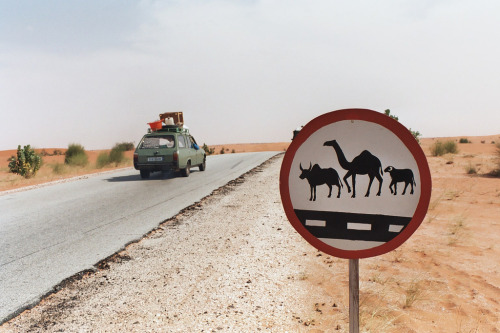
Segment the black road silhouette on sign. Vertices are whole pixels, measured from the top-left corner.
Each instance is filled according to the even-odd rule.
[[[412,218],[408,217],[373,214],[367,214],[340,212],[322,211],[304,210],[294,209],[295,214],[303,226],[316,238],[329,239],[356,240],[365,241],[388,242],[398,235],[410,222]],[[323,223],[310,223],[310,221],[321,222]]]

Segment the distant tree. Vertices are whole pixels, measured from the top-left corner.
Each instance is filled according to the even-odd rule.
[[[26,178],[30,178],[34,176],[41,166],[42,162],[42,158],[38,155],[35,152],[28,144],[22,150],[19,144],[17,152],[17,157],[13,156],[9,159],[9,163],[8,167],[11,172],[18,174]]]
[[[419,138],[421,137],[421,133],[418,131],[413,131],[410,127],[409,130],[418,143],[420,143]],[[390,109],[386,109],[384,113],[391,118],[399,122],[399,118],[396,116],[391,114],[391,113]]]
[[[220,151],[220,154],[225,154],[225,149],[223,146]]]
[[[393,115],[390,114],[390,109],[386,109],[385,111],[385,115],[386,115],[393,119],[397,121],[399,121],[399,118],[397,116]]]

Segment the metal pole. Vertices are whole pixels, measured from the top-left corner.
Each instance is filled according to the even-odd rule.
[[[349,259],[349,333],[359,333],[359,259]]]

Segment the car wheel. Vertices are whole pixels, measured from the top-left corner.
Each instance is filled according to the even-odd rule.
[[[205,171],[206,167],[206,158],[204,158],[203,163],[199,165],[199,170],[201,171]]]
[[[190,173],[190,169],[191,165],[190,161],[188,161],[185,169],[182,169],[182,174],[184,177],[188,177]]]
[[[142,179],[146,179],[150,177],[150,171],[148,170],[141,169],[140,171],[140,175]]]

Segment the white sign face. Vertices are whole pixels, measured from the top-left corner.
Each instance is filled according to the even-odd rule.
[[[324,115],[322,120],[305,127],[292,144],[283,163],[281,176],[282,198],[287,215],[295,228],[313,245],[330,254],[350,258],[371,256],[387,252],[398,246],[411,235],[421,221],[411,228],[407,228],[417,211],[421,214],[423,207],[430,197],[430,175],[427,168],[422,168],[422,155],[427,166],[423,153],[419,147],[419,158],[415,158],[415,145],[411,145],[412,151],[401,137],[406,138],[401,125],[384,115],[367,110],[343,110]],[[393,243],[407,229],[406,235]],[[424,185],[420,172],[424,172]],[[365,113],[368,120],[361,119]],[[351,113],[356,115],[349,120]],[[424,193],[425,200],[421,200]]]

